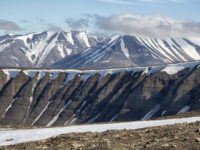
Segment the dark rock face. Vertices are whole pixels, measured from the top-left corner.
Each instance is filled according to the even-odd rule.
[[[7,79],[7,78],[6,74],[4,72],[0,71],[0,92],[6,83]]]
[[[200,109],[200,103],[199,99],[200,93],[200,78],[199,80],[200,70],[199,66],[192,69],[193,70],[186,69],[170,75],[165,72],[158,71],[152,74],[148,74],[142,71],[132,72],[134,71],[119,71],[115,73],[108,73],[103,75],[97,71],[94,73],[88,73],[83,71],[73,72],[58,70],[55,76],[55,70],[35,70],[35,74],[31,76],[26,73],[30,74],[31,70],[23,70],[16,76],[8,80],[7,74],[1,69],[0,74],[0,125],[24,125],[28,126],[32,125],[39,126],[58,126],[70,124],[77,124],[99,122],[143,120],[158,117],[177,114],[177,113]],[[43,72],[44,76],[41,76],[41,72]]]
[[[28,119],[34,118],[33,124],[34,123],[37,121],[37,119],[36,119],[39,114],[40,116],[40,114],[45,108],[48,104],[49,103],[53,100],[54,96],[56,96],[57,92],[59,92],[59,88],[61,87],[65,80],[66,76],[67,75],[62,73],[60,74],[59,74],[57,78],[54,80],[50,80],[44,88],[40,95],[37,99],[35,104],[33,105],[30,113],[30,118]]]
[[[32,101],[33,90],[35,83],[36,85],[37,79],[38,74],[33,78],[28,80],[18,92],[14,98],[14,100],[11,107],[8,109],[4,117],[1,121],[2,124],[19,125],[23,125],[27,116],[28,112],[30,108],[30,104]],[[20,105],[20,109],[19,107]]]
[[[18,92],[23,89],[25,85],[29,78],[22,72],[20,73],[13,79],[11,78],[2,89],[0,95],[0,114],[1,118],[4,118],[5,116],[5,112],[7,112],[9,108],[9,104],[11,106],[15,101],[18,95]]]

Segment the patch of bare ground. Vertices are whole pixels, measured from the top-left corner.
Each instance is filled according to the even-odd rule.
[[[156,118],[152,118],[152,120],[156,120],[169,119],[182,118],[193,117],[200,116],[200,110],[193,110],[195,111],[191,111],[178,114],[174,115],[160,117]]]
[[[200,110],[194,110],[196,111],[192,111],[181,113],[176,115],[166,116],[155,118],[149,119],[152,120],[156,120],[171,119],[180,118],[195,117],[200,116]],[[7,129],[5,128],[9,129],[7,128],[18,129],[26,129],[41,128],[48,128],[50,127],[42,126],[24,126],[18,125],[20,126],[15,125],[9,126],[10,125],[2,126],[0,124],[0,128],[4,128]],[[110,122],[101,122],[101,124],[107,124]],[[122,121],[116,121],[115,123],[124,122]],[[64,127],[62,126],[54,126],[57,127]],[[96,124],[98,123],[94,123],[92,124]]]
[[[75,150],[73,149],[84,150],[86,149],[89,150],[135,150],[133,149],[139,150],[148,149],[153,150],[157,149],[166,150],[174,150],[178,149],[183,150],[196,150],[200,149],[200,121],[195,123],[187,124],[188,123],[183,124],[179,124],[159,127],[155,127],[135,130],[129,130],[117,131],[113,130],[100,133],[74,133],[70,134],[62,135],[45,140],[23,143],[15,145],[0,147],[1,150],[61,150]]]

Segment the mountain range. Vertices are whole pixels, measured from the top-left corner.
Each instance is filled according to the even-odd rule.
[[[123,35],[123,36],[118,35],[114,35],[113,37],[107,38],[99,43],[94,47],[88,49],[76,55],[72,55],[61,60],[53,65],[53,67],[65,68],[109,68],[124,67],[141,66],[156,65],[174,63],[184,62],[191,61],[200,60],[200,39],[196,38],[171,38],[161,39],[151,38],[139,36]]]
[[[102,39],[85,31],[44,31],[46,32],[35,33],[31,33],[24,35],[18,35],[8,34],[0,37],[0,67],[39,67],[48,67],[62,59],[67,57],[71,55],[79,53],[88,48],[95,45]]]
[[[100,37],[85,31],[44,31],[46,32],[32,33],[24,35],[15,35],[9,34],[0,37],[0,67],[20,67],[45,68],[49,67],[58,68],[106,68],[127,67],[140,66],[155,65],[184,62],[200,60],[200,38],[191,38],[187,37],[179,38],[165,38],[163,39],[132,35],[115,35],[108,37]]]

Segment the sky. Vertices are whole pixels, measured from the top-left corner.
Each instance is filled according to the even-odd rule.
[[[0,34],[12,33],[19,34],[23,34],[33,32],[40,32],[46,30],[87,30],[91,32],[97,32],[107,34],[115,33],[130,34],[140,34],[150,36],[190,36],[195,36],[200,35],[200,0],[0,0]]]

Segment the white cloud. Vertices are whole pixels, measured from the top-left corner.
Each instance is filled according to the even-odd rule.
[[[79,29],[88,28],[90,26],[89,23],[88,18],[81,18],[79,19],[75,18],[77,19],[71,18],[66,18],[65,22],[66,22],[67,25],[71,28],[77,30],[75,29]]]
[[[134,34],[153,37],[181,37],[196,36],[194,37],[200,36],[200,23],[190,20],[185,20],[175,19],[173,18],[160,15],[148,15],[128,14],[120,14],[122,15],[117,15],[106,17],[104,17],[96,15],[94,17],[95,22],[95,26],[101,31],[106,31],[112,33],[116,33],[114,32],[125,34]]]
[[[6,20],[0,20],[0,30],[7,31],[18,31],[22,30],[15,22]]]

